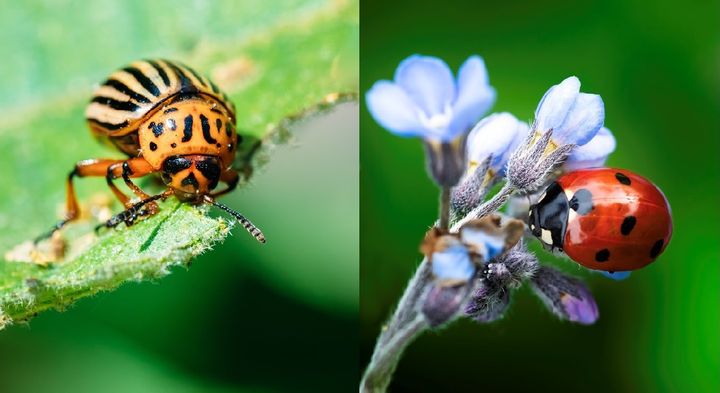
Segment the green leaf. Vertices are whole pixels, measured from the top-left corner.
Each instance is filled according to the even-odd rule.
[[[117,152],[106,150],[94,142],[85,129],[83,110],[93,85],[73,86],[73,91],[40,87],[36,90],[47,96],[30,92],[19,99],[0,126],[0,167],[5,195],[0,202],[0,328],[10,322],[25,321],[41,311],[52,308],[62,309],[80,298],[105,290],[110,290],[128,281],[160,278],[174,266],[188,264],[192,258],[225,238],[231,228],[226,220],[207,217],[205,209],[181,204],[172,199],[162,204],[160,213],[131,227],[107,232],[95,239],[91,233],[95,222],[87,221],[72,225],[65,233],[69,247],[67,260],[47,266],[31,263],[6,260],[10,250],[17,259],[18,246],[46,230],[59,217],[64,203],[64,181],[74,162],[87,158],[120,157]],[[240,34],[208,33],[205,39],[187,41],[181,32],[167,43],[174,51],[158,50],[164,57],[176,58],[209,75],[230,94],[238,109],[238,125],[246,140],[262,140],[261,150],[245,149],[236,163],[240,169],[254,169],[266,162],[273,145],[287,140],[290,127],[297,121],[357,97],[358,7],[355,1],[316,2],[286,10],[278,3],[257,3],[261,10],[245,17],[262,18],[262,25],[251,19],[244,21],[235,14],[228,15],[208,4],[210,10],[198,17],[208,23],[218,19],[225,27],[248,25]],[[82,204],[96,194],[110,195],[102,179],[81,179],[75,183]],[[153,48],[146,47],[136,53],[129,51],[135,57],[154,57]],[[66,76],[85,81],[84,75],[99,75],[97,69],[83,70],[80,74]],[[11,80],[0,80],[2,91],[18,90]],[[141,185],[151,191],[158,186],[148,183]],[[43,72],[31,77],[44,82]],[[96,43],[98,53],[102,52],[102,39]],[[72,56],[65,55],[70,65],[74,65]],[[121,64],[103,71],[108,73]],[[120,210],[116,203],[113,212]]]

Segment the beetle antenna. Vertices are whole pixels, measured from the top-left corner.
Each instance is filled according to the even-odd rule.
[[[241,214],[233,210],[229,207],[218,202],[217,202],[212,198],[206,195],[203,199],[207,202],[231,215],[238,220],[245,229],[258,241],[264,244],[266,240],[261,230],[257,227],[245,217]]]

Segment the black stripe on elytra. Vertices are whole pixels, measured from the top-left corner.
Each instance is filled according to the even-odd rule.
[[[209,110],[212,112],[222,115],[224,113],[218,109],[214,107],[213,107]]]
[[[155,61],[151,60],[146,61],[152,66],[153,66],[158,73],[159,75],[162,79],[165,86],[168,87],[170,86],[170,80],[167,74],[160,64]]]
[[[114,79],[109,79],[103,84],[113,88],[122,93],[127,95],[136,101],[142,103],[149,103],[151,102],[148,98],[141,94],[131,89],[126,85],[118,80]]]
[[[146,76],[142,71],[137,68],[133,67],[126,67],[122,69],[128,73],[132,75],[146,90],[156,97],[160,95],[160,91],[158,87],[153,83],[151,79]]]
[[[171,118],[167,120],[167,122],[168,126],[171,131],[175,131],[177,128],[176,123],[174,119]]]
[[[625,185],[631,185],[631,181],[627,176],[619,172],[615,174],[616,179],[622,184]]]
[[[189,115],[184,118],[184,123],[183,138],[180,140],[183,142],[187,142],[191,140],[193,132],[192,133],[193,119],[193,115]]]
[[[204,82],[202,77],[193,69],[187,66],[183,65],[183,68],[191,73],[197,80],[200,84],[204,86],[206,85]]]
[[[189,185],[193,186],[194,189],[198,189],[199,185],[199,184],[193,172],[191,172],[188,176],[181,181],[181,185],[185,186]]]
[[[214,93],[219,93],[220,91],[218,87],[215,83],[210,80],[208,80],[212,89]]]
[[[97,96],[92,99],[92,102],[98,103],[109,107],[115,110],[128,111],[132,112],[138,110],[139,106],[129,101],[121,101],[108,97],[101,96]]]
[[[86,119],[92,123],[100,127],[110,130],[116,130],[121,129],[127,126],[129,121],[125,120],[124,122],[120,123],[110,123],[102,122],[96,119],[90,118]]]
[[[164,131],[164,124],[162,123],[158,123],[152,122],[148,125],[148,129],[151,129],[155,137],[158,137],[162,135]]]
[[[595,260],[598,262],[605,262],[609,259],[610,253],[611,252],[607,249],[603,249],[599,251],[598,251],[595,256]]]
[[[178,110],[178,109],[174,107],[170,107],[170,108],[165,109],[163,113],[166,114],[174,112]]]
[[[207,143],[211,144],[215,144],[218,142],[211,136],[210,131],[210,125],[207,117],[206,117],[202,114],[200,114],[200,118],[203,135],[204,138]]]
[[[625,217],[621,225],[621,234],[626,236],[630,234],[633,229],[635,225],[637,220],[635,216],[629,216]]]
[[[197,88],[182,70],[182,69],[175,64],[171,62],[166,62],[173,70],[180,82],[181,87],[179,93],[196,92]]]
[[[218,118],[217,120],[216,118],[216,126],[218,133],[220,133],[222,128],[222,120]]]
[[[226,125],[225,130],[226,136],[230,137],[232,134],[232,126],[230,122],[227,122]]]
[[[652,247],[650,253],[650,257],[654,259],[658,256],[662,249],[664,243],[664,239],[659,239],[661,240],[656,241]]]

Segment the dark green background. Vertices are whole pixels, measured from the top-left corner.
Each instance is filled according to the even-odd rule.
[[[396,65],[412,53],[440,56],[455,70],[471,53],[483,55],[498,96],[494,111],[509,111],[528,121],[545,90],[571,74],[580,77],[584,91],[602,94],[606,108],[606,124],[616,135],[619,145],[607,165],[630,169],[653,180],[665,193],[673,208],[674,236],[664,255],[654,264],[634,274],[628,281],[616,282],[585,273],[569,262],[556,262],[567,271],[586,277],[600,307],[600,321],[590,328],[559,321],[548,313],[526,288],[518,292],[504,321],[482,326],[464,320],[437,334],[426,334],[410,346],[397,371],[392,391],[510,391],[659,392],[716,392],[720,390],[720,331],[718,223],[720,101],[718,1],[697,2],[678,7],[675,2],[599,1],[582,3],[553,1],[531,2],[415,2],[364,0],[361,9],[361,91],[366,92],[377,79],[391,79]],[[395,137],[381,129],[361,107],[361,364],[366,365],[380,326],[393,307],[420,258],[416,245],[436,216],[437,191],[424,172],[420,141]],[[550,260],[544,252],[537,251],[543,261]]]

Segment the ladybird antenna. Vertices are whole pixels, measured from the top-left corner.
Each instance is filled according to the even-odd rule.
[[[208,203],[222,210],[231,215],[240,222],[240,223],[255,239],[261,243],[266,243],[266,240],[261,230],[254,225],[254,224],[241,214],[235,211],[229,207],[218,202],[217,202],[212,198],[206,195],[203,199]]]

